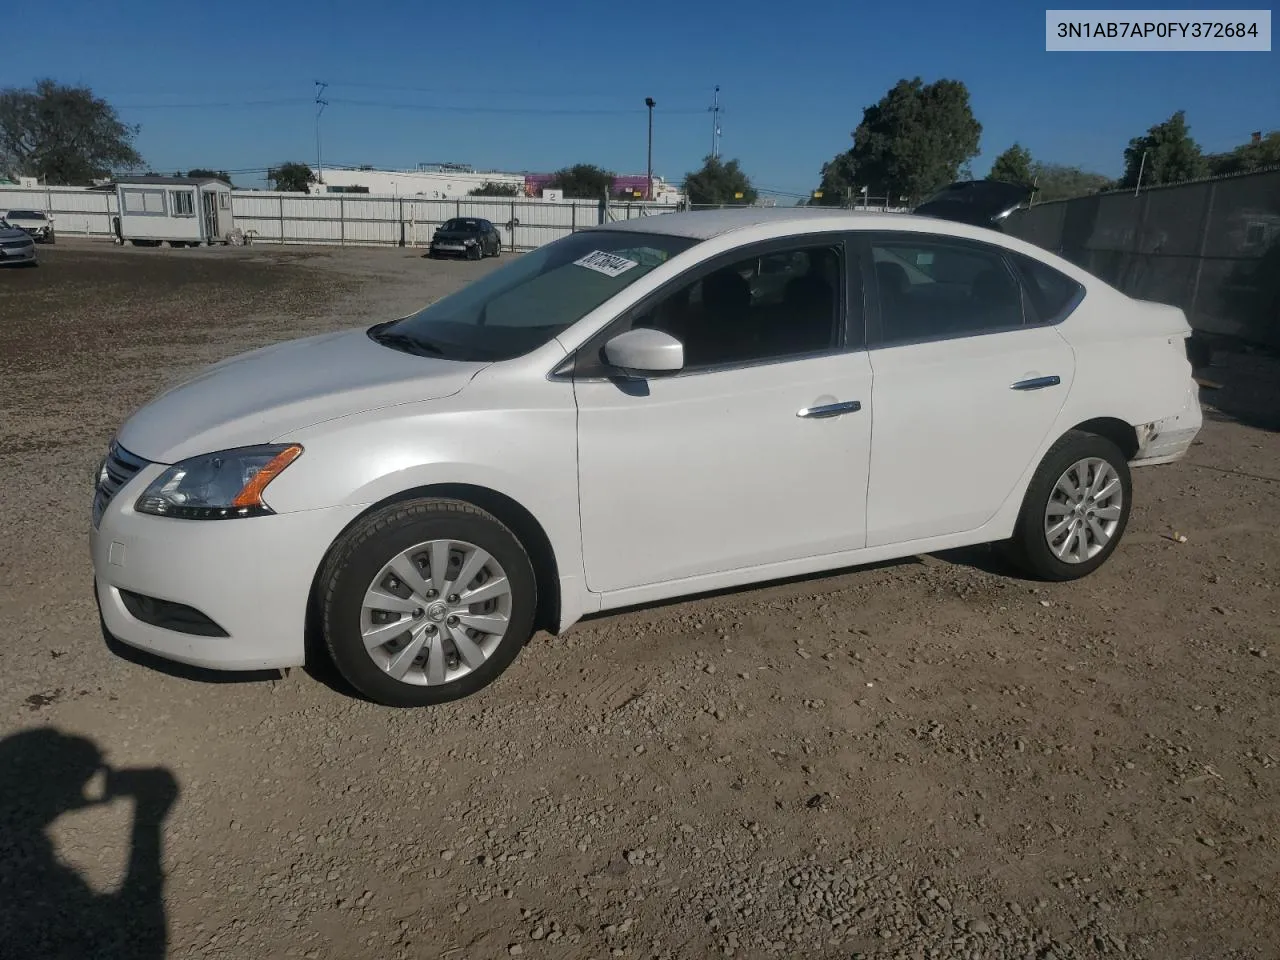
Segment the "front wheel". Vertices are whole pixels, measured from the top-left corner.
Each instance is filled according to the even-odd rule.
[[[412,707],[443,703],[473,694],[495,680],[514,660],[532,632],[537,599],[535,577],[529,557],[516,536],[494,516],[462,500],[424,499],[391,505],[362,519],[344,536],[332,554],[320,581],[323,592],[323,632],[330,655],[342,676],[368,698],[387,706]]]
[[[1104,437],[1072,430],[1056,442],[1046,454],[1029,485],[1010,546],[1013,559],[1031,576],[1048,581],[1064,581],[1082,578],[1100,567],[1116,548],[1126,528],[1131,506],[1131,478],[1127,460],[1118,446]]]

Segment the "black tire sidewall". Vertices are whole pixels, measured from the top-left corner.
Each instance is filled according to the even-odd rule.
[[[1067,581],[1086,576],[1105,563],[1118,546],[1126,530],[1132,506],[1132,481],[1129,465],[1123,453],[1115,443],[1098,435],[1074,432],[1063,437],[1046,454],[1028,487],[1015,537],[1018,556],[1029,573],[1042,580]],[[1048,500],[1058,480],[1070,466],[1080,460],[1092,457],[1105,459],[1121,479],[1123,495],[1119,524],[1108,543],[1098,555],[1080,564],[1065,563],[1054,556],[1045,538],[1043,519]]]
[[[474,507],[455,501],[436,500],[403,505],[372,515],[350,532],[330,569],[324,601],[324,636],[331,656],[341,675],[361,693],[382,705],[412,707],[444,703],[471,695],[494,681],[514,660],[532,633],[537,601],[535,576],[528,556],[513,533],[493,517]],[[360,631],[360,613],[365,592],[384,563],[415,544],[440,539],[467,541],[489,552],[504,569],[512,588],[512,607],[508,629],[500,645],[482,666],[457,680],[437,686],[412,685],[391,678],[376,665],[365,650]]]

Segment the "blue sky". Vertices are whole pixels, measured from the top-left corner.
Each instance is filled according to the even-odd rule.
[[[646,141],[644,96],[655,97],[654,169],[671,181],[696,168],[710,148],[712,88],[721,85],[723,157],[737,157],[760,187],[802,193],[816,185],[821,164],[846,146],[863,110],[903,76],[965,81],[984,134],[974,173],[985,174],[993,157],[1017,139],[1038,158],[1118,175],[1126,141],[1181,108],[1205,150],[1224,150],[1246,140],[1252,130],[1280,129],[1280,53],[1046,53],[1044,49],[1044,7],[1023,2],[882,4],[742,2],[725,6],[654,1],[634,4],[512,3],[354,2],[173,4],[122,0],[118,6],[61,0],[13,4],[7,13],[0,86],[27,85],[39,76],[87,84],[117,105],[124,120],[141,125],[137,146],[150,166],[162,172],[199,166],[243,171],[294,158],[315,163],[315,80],[327,80],[329,105],[321,118],[324,163],[411,167],[420,162],[457,161],[485,169],[544,170],[587,161],[625,173],[644,172]],[[245,173],[236,181],[261,186],[260,176]]]

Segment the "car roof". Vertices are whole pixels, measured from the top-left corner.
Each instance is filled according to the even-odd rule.
[[[858,230],[932,234],[989,243],[1037,260],[1092,288],[1103,281],[1059,255],[997,228],[975,225],[938,216],[814,207],[749,207],[655,214],[583,228],[583,232],[607,230],[674,236],[703,241],[757,227],[778,238],[799,232],[829,230]]]
[[[751,227],[768,225],[776,227],[781,234],[794,228],[809,229],[900,229],[909,225],[919,229],[951,233],[954,224],[937,218],[907,214],[854,211],[840,208],[800,207],[747,207],[657,214],[593,226],[587,229],[619,230],[676,236],[699,240],[708,240],[726,233]]]

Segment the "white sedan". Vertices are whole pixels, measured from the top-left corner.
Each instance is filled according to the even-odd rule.
[[[90,536],[98,599],[107,631],[123,642],[187,664],[231,670],[301,665],[313,634],[355,689],[383,705],[424,706],[472,694],[497,678],[537,627],[562,632],[589,612],[986,542],[1003,542],[1032,577],[1067,581],[1094,572],[1118,546],[1132,506],[1130,466],[1171,462],[1185,454],[1203,421],[1184,345],[1190,329],[1180,309],[1131,299],[1068,262],[996,230],[938,217],[776,208],[669,214],[588,228],[533,251],[410,316],[364,328],[282,343],[224,361],[147,404],[121,427],[98,473]]]

